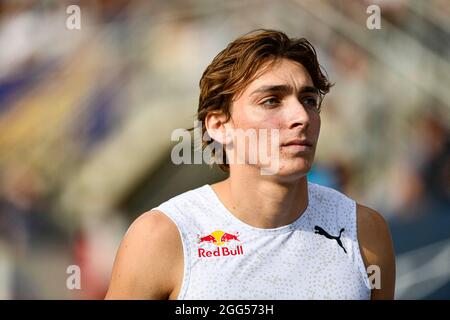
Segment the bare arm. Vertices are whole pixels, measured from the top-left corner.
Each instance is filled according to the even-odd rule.
[[[361,251],[366,268],[371,265],[380,267],[381,281],[379,289],[373,288],[371,294],[371,300],[386,299],[394,299],[395,285],[395,260],[393,247],[389,228],[386,221],[379,213],[372,209],[358,204],[357,207],[358,231],[358,235]]]
[[[145,213],[135,220],[124,237],[117,253],[110,283],[105,299],[165,299],[174,298],[176,288],[181,279],[183,264],[183,256],[181,240],[177,228],[170,219],[161,212],[155,211]]]

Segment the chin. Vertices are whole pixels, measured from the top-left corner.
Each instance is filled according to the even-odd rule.
[[[310,170],[312,166],[312,161],[302,158],[296,158],[298,159],[281,160],[277,168],[270,168],[276,170],[272,176],[281,178],[284,181],[294,181],[299,179],[305,176]]]

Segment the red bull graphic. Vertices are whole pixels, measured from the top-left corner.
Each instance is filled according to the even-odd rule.
[[[240,241],[237,237],[237,236],[232,234],[226,233],[224,233],[221,238],[221,242],[228,242],[232,240]]]
[[[215,243],[217,242],[215,238],[211,235],[206,235],[208,236],[200,237],[199,239],[199,243],[206,242]]]
[[[213,250],[209,250],[203,247],[198,248],[198,255],[200,258],[205,257],[231,256],[243,255],[243,246],[239,244],[240,241],[238,237],[239,235],[238,233],[234,234],[225,232],[221,230],[215,230],[211,234],[203,236],[198,235],[198,242],[199,244],[203,243],[214,244],[217,248]],[[235,248],[231,248],[227,247],[229,243],[235,244]]]

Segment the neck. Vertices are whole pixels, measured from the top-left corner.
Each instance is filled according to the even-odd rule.
[[[218,197],[227,209],[240,220],[252,226],[259,228],[275,228],[290,224],[296,220],[306,210],[308,203],[308,191],[306,175],[291,182],[281,182],[271,177],[265,178],[257,173],[257,175],[245,175],[233,172],[236,174],[231,173],[229,178],[212,186]]]

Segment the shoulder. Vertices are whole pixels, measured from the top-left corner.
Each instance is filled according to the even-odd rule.
[[[371,266],[375,266],[379,268],[381,276],[381,285],[379,290],[372,290],[372,298],[393,298],[395,283],[395,263],[394,252],[390,233],[388,223],[381,214],[374,210],[361,204],[357,204],[357,220],[358,238],[361,254],[366,267]]]
[[[181,244],[181,241],[177,227],[173,221],[169,217],[159,210],[152,210],[141,215],[132,223],[124,237],[123,242],[126,246],[127,249],[148,252],[151,254],[163,254],[166,256],[173,254],[174,250]]]
[[[171,219],[159,210],[153,210],[145,213],[140,216],[131,224],[124,237],[121,244],[121,249],[138,253],[144,253],[144,257],[149,254],[160,253],[177,246],[180,239],[177,227],[171,220]]]
[[[366,223],[368,223],[373,227],[387,227],[388,225],[385,219],[380,213],[373,209],[364,205],[358,203],[356,204],[357,208],[358,218],[359,218]]]
[[[139,216],[130,226],[124,238],[126,240],[140,240],[144,241],[155,240],[160,240],[168,238],[174,238],[173,235],[176,234],[177,229],[175,225],[168,216],[167,216],[162,212],[158,210],[151,210]]]
[[[373,209],[357,203],[356,205],[358,230],[358,237],[360,241],[362,241],[364,246],[369,246],[373,249],[376,249],[381,246],[386,245],[385,241],[390,241],[390,234],[388,224],[384,217],[378,212]]]
[[[176,284],[173,279],[177,279],[177,268],[182,262],[182,245],[177,227],[165,214],[156,210],[144,213],[131,224],[122,241],[117,253],[107,297],[119,299],[123,298],[144,299],[154,298],[159,299],[168,298]]]

